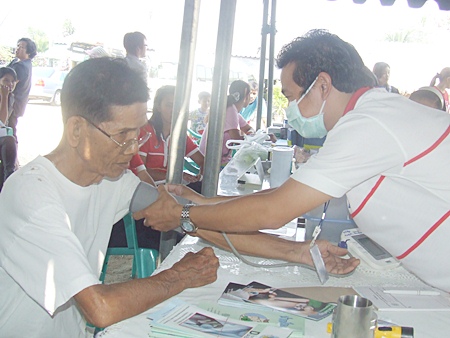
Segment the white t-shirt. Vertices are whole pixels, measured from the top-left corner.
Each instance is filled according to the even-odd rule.
[[[350,212],[361,231],[381,245],[394,256],[401,260],[404,266],[423,280],[436,287],[450,292],[450,246],[448,242],[450,235],[450,129],[450,115],[443,112],[419,104],[400,96],[373,89],[360,96],[353,110],[343,116],[329,133],[322,149],[297,171],[291,176],[296,180],[334,197],[340,197],[346,194],[350,205]]]
[[[85,321],[78,310],[72,297],[85,288],[99,283],[99,277],[113,224],[124,216],[128,211],[130,199],[140,180],[129,171],[116,180],[103,179],[100,183],[84,187],[75,184],[62,175],[50,161],[43,157],[38,157],[15,173],[7,180],[0,196],[0,278],[0,332],[2,337],[85,337]]]

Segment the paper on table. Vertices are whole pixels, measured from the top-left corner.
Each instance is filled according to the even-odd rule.
[[[410,310],[414,311],[421,310],[446,311],[450,311],[450,295],[441,291],[429,288],[390,287],[355,287],[354,289],[362,296],[369,299],[379,311],[406,311]],[[424,291],[437,291],[441,292],[441,296],[411,295],[385,293],[384,290],[406,290],[415,291],[419,290]]]
[[[147,315],[151,322],[152,331],[161,336],[167,336],[195,338],[202,337],[225,337],[248,338],[261,338],[271,336],[282,338],[288,338],[293,331],[287,328],[283,328],[238,320],[234,320],[228,317],[216,314],[186,303],[176,298],[171,300],[164,308],[157,312]]]

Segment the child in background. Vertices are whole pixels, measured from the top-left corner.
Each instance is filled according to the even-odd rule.
[[[199,108],[189,113],[190,129],[199,134],[203,134],[207,121],[206,119],[209,112],[210,105],[211,101],[211,94],[205,91],[201,91],[198,96],[198,102],[200,106]]]

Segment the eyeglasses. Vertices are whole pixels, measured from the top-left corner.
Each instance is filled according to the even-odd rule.
[[[150,137],[151,133],[145,130],[145,134],[140,137],[136,137],[123,142],[120,142],[116,140],[113,136],[117,136],[115,135],[111,135],[106,132],[93,123],[87,119],[83,117],[88,123],[94,127],[103,134],[113,141],[117,146],[121,147],[123,151],[125,151],[132,147],[136,142],[138,146],[139,147],[145,143]],[[120,133],[116,135],[120,135],[123,134],[125,137],[127,133],[126,133]]]

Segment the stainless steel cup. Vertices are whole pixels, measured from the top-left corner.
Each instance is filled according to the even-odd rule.
[[[377,322],[377,317],[374,311],[373,306],[371,301],[365,298],[355,295],[348,295],[339,297],[337,304],[332,317],[333,326],[332,327],[332,338],[373,338]]]

